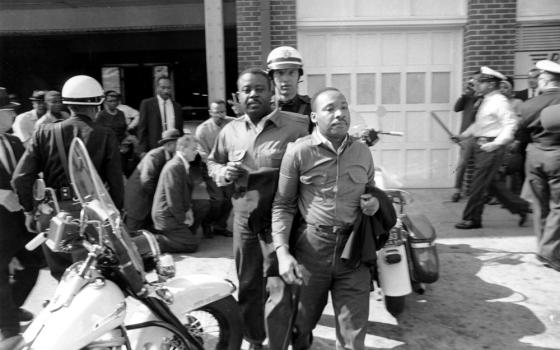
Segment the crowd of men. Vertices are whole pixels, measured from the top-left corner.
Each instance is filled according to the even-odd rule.
[[[231,102],[237,117],[227,117],[225,100],[211,101],[208,119],[193,132],[183,130],[182,107],[172,99],[170,77],[160,76],[156,81],[156,96],[142,101],[138,112],[120,103],[120,95],[114,91],[104,91],[99,82],[88,76],[74,76],[65,83],[61,91],[36,91],[31,98],[33,110],[16,116],[5,89],[0,88],[0,222],[5,229],[0,236],[0,340],[19,334],[19,322],[33,317],[20,307],[36,281],[42,255],[22,248],[34,233],[45,229],[51,216],[33,197],[33,184],[39,179],[55,190],[61,208],[77,217],[81,206],[75,201],[67,166],[67,152],[74,136],[82,139],[117,208],[121,209],[130,234],[142,230],[153,231],[162,252],[196,252],[203,237],[231,236],[239,284],[238,298],[243,320],[244,337],[252,349],[261,349],[266,338],[270,349],[308,349],[313,341],[312,334],[331,292],[335,314],[337,343],[343,348],[363,350],[369,311],[370,267],[361,260],[362,249],[352,252],[352,264],[341,254],[361,226],[361,218],[382,216],[395,209],[375,187],[373,160],[368,145],[348,134],[351,120],[347,98],[336,88],[323,88],[311,98],[297,94],[297,85],[303,73],[303,60],[300,53],[292,47],[278,47],[267,56],[267,71],[250,67],[238,75],[236,97]],[[514,86],[500,73],[485,66],[475,76],[472,94],[463,97],[465,115],[472,119],[453,140],[463,143],[463,159],[473,158],[475,167],[469,200],[457,229],[481,228],[482,209],[489,191],[521,219],[530,211],[528,202],[500,188],[496,176],[508,145],[516,134],[528,143],[527,177],[533,198],[540,258],[556,269],[560,264],[560,225],[554,202],[559,198],[554,180],[560,152],[559,108],[543,110],[547,106],[560,103],[560,65],[546,60],[538,63],[538,95],[519,107],[521,122],[501,88]],[[84,252],[54,253],[44,244],[42,254],[56,280],[72,262],[83,259]],[[386,227],[375,226],[373,241],[388,230],[395,222]],[[229,213],[233,212],[233,233],[227,229]]]
[[[529,213],[533,213],[538,246],[537,257],[547,266],[560,271],[560,189],[557,185],[560,174],[560,64],[543,59],[530,69],[528,76],[528,89],[514,92],[512,79],[488,67],[484,67],[469,80],[464,93],[455,104],[455,111],[463,111],[461,133],[451,138],[461,144],[461,154],[457,172],[455,191],[451,201],[459,201],[465,192],[463,188],[465,169],[470,159],[474,163],[468,201],[463,212],[462,221],[454,226],[459,229],[481,229],[484,205],[494,198],[513,214],[519,215],[519,226],[523,226]],[[506,180],[510,176],[517,178],[522,185],[516,186]]]

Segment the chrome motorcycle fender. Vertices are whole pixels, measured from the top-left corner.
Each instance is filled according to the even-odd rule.
[[[82,348],[106,333],[122,324],[124,320],[126,312],[125,296],[116,284],[108,280],[98,280],[88,284],[75,296],[70,304],[53,310],[47,306],[37,317],[23,334],[25,344],[24,349],[35,350],[77,350]]]
[[[171,300],[166,300],[165,295],[159,296],[167,302],[172,312],[176,315],[180,315],[199,308],[230,295],[235,291],[236,287],[231,281],[209,275],[201,274],[194,274],[183,277],[179,277],[168,280],[163,287],[169,291],[168,295],[171,296]]]

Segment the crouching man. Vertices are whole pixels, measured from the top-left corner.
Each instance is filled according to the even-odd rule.
[[[189,228],[193,223],[192,198],[193,183],[190,174],[189,162],[195,160],[197,144],[195,137],[191,134],[186,134],[177,140],[175,156],[165,164],[160,176],[155,193],[152,209],[152,217],[155,229],[158,231],[156,235],[161,251],[173,253],[177,252],[190,253],[197,251],[200,238],[195,235]]]
[[[280,276],[289,284],[302,284],[294,328],[293,349],[309,349],[312,341],[312,332],[320,318],[331,291],[335,316],[337,342],[343,349],[363,349],[369,310],[370,274],[367,265],[349,266],[342,260],[341,255],[360,213],[371,216],[379,209],[379,200],[366,192],[367,188],[374,186],[374,166],[372,156],[367,146],[349,137],[350,114],[345,96],[336,88],[327,88],[320,91],[312,98],[311,121],[317,126],[311,135],[301,138],[288,148],[282,160],[277,191],[273,205],[272,234],[278,259]],[[292,225],[297,228],[298,238],[289,239]],[[294,221],[294,216],[299,209],[303,221]]]

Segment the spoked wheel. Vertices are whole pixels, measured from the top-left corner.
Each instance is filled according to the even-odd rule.
[[[227,297],[219,300],[186,314],[182,320],[185,326],[203,346],[204,349],[232,350],[241,348],[242,336],[242,321],[238,304],[232,296]]]

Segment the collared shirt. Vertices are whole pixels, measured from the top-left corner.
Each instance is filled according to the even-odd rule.
[[[288,243],[293,218],[297,207],[306,223],[314,225],[340,226],[345,225],[352,225],[356,219],[360,210],[360,196],[366,192],[366,186],[374,186],[374,164],[370,150],[366,145],[348,138],[345,145],[341,146],[338,153],[333,151],[316,132],[299,140],[288,148],[282,161],[277,192],[274,201],[272,215],[272,233],[275,247]]]
[[[158,95],[157,96],[158,103],[162,122],[162,131],[170,130],[171,129],[175,129],[175,115],[172,101],[169,98],[165,100]]]
[[[197,139],[198,145],[198,152],[201,157],[203,162],[207,162],[208,157],[213,147],[215,141],[219,133],[223,128],[226,124],[235,119],[232,117],[226,116],[222,125],[220,126],[215,122],[213,118],[209,118],[197,127],[195,134]]]
[[[28,111],[23,113],[17,116],[16,117],[12,126],[15,135],[21,140],[24,145],[28,142],[33,134],[34,128],[35,128],[35,124],[39,118],[35,109]]]
[[[220,187],[229,184],[225,179],[225,167],[228,162],[239,162],[246,168],[256,170],[260,168],[279,168],[280,164],[288,143],[308,134],[308,118],[298,114],[274,110],[266,119],[261,130],[253,123],[247,115],[242,116],[228,123],[218,135],[213,149],[208,159],[208,165],[209,173]]]
[[[475,122],[463,132],[463,136],[486,137],[495,137],[494,142],[499,144],[504,145],[511,141],[513,138],[517,123],[516,115],[506,97],[502,95],[499,91],[493,91],[485,95],[476,115]]]
[[[59,112],[61,113],[61,118],[55,117],[57,116],[52,115],[50,111],[49,111],[44,115],[35,123],[34,130],[37,130],[41,125],[45,124],[52,123],[62,120],[68,119],[70,116],[67,112],[63,111]]]

